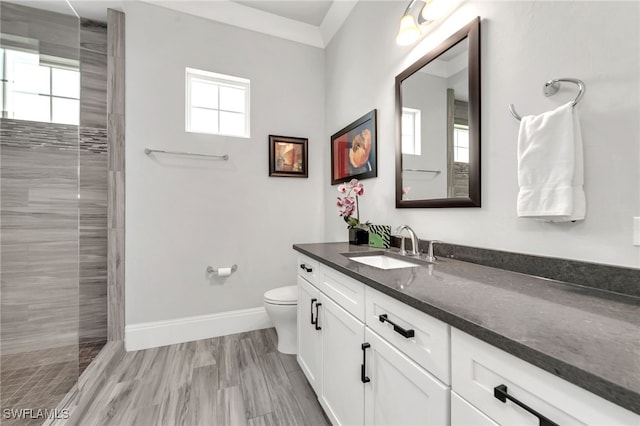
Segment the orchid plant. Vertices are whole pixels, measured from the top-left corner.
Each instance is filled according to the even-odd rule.
[[[349,183],[340,184],[337,189],[341,193],[346,195],[337,197],[337,206],[339,210],[339,214],[345,221],[348,225],[348,228],[369,230],[369,222],[363,223],[360,222],[359,211],[359,204],[358,197],[364,195],[365,190],[363,184],[356,179],[352,179]]]

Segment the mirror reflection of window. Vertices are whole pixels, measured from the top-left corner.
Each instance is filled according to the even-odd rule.
[[[454,162],[469,163],[469,130],[468,126],[455,124],[454,127]]]
[[[402,136],[402,153],[412,155],[421,155],[421,111],[417,109],[402,107],[402,120],[401,124]]]
[[[2,86],[1,94],[3,117],[24,120],[79,125],[79,116],[80,75],[78,70],[41,65],[40,54],[7,49],[0,49],[0,62]]]

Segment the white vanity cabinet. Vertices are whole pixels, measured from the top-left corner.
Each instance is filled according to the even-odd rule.
[[[640,425],[640,416],[545,371],[527,362],[456,329],[452,329],[451,349],[452,357],[452,391],[468,402],[498,425],[536,425],[540,424],[555,425],[598,425],[607,426]],[[459,426],[467,424],[465,417],[452,416],[452,425]],[[509,395],[504,402],[496,397],[496,392],[503,400],[505,393]],[[538,415],[544,417],[544,422]],[[516,402],[508,398],[515,398]]]
[[[459,426],[566,425],[640,426],[640,416],[489,344],[475,338],[325,265],[300,257],[298,262],[306,267],[299,269],[298,334],[298,360],[333,425],[410,425]]]
[[[322,389],[319,395],[320,402],[332,423],[336,425],[427,425],[440,426],[449,424],[449,388],[372,330],[328,297],[323,295],[319,322],[323,333],[322,356],[323,361],[322,376]]]
[[[299,295],[298,306],[298,361],[326,413],[333,425],[449,425],[449,386],[443,382],[449,379],[449,331],[447,325],[431,318],[381,293],[369,291],[364,284],[324,265],[313,266],[313,284],[305,277],[306,269],[301,269],[298,278]],[[400,336],[397,331],[401,324],[416,333],[411,337]],[[299,263],[310,264],[308,260],[298,258]],[[431,373],[425,369],[425,364],[437,372]],[[382,324],[380,315],[387,319]]]

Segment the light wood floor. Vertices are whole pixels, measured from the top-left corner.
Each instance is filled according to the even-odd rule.
[[[312,390],[299,367],[294,356],[280,354],[276,348],[277,337],[274,329],[265,329],[240,334],[127,353],[120,352],[117,360],[96,359],[96,377],[83,376],[79,384],[79,403],[72,410],[71,418],[64,425],[134,425],[138,426],[167,425],[247,425],[251,426],[274,425],[325,425],[329,424]],[[102,362],[110,365],[105,368],[98,368]]]

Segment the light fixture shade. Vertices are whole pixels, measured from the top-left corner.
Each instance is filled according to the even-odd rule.
[[[441,18],[446,14],[447,10],[447,1],[441,0],[429,0],[423,8],[421,14],[423,19],[429,22],[437,20]]]
[[[419,38],[421,33],[415,21],[414,17],[410,14],[406,14],[401,19],[399,31],[396,38],[396,43],[401,46],[406,46],[411,44],[415,42]]]

